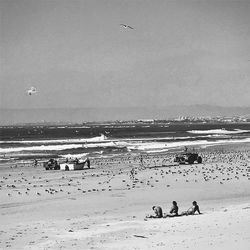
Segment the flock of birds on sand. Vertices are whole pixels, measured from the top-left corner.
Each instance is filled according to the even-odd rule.
[[[56,171],[46,171],[40,167],[26,166],[19,165],[14,167],[8,168],[0,173],[0,196],[4,204],[13,203],[18,203],[20,198],[22,202],[28,201],[36,199],[43,200],[52,200],[55,198],[66,198],[74,200],[82,196],[106,192],[107,196],[111,190],[121,192],[142,188],[145,190],[157,187],[163,189],[171,187],[175,188],[180,184],[184,184],[184,188],[191,183],[205,183],[214,185],[217,183],[218,185],[240,181],[241,184],[250,180],[250,151],[242,151],[240,152],[207,152],[201,154],[205,164],[181,165],[170,164],[170,166],[166,166],[173,159],[173,155],[148,155],[143,157],[142,161],[140,157],[123,157],[107,159],[96,159],[92,161],[94,168],[88,169],[81,171],[70,171],[66,172]],[[19,227],[5,242],[0,240],[0,248],[3,243],[7,249],[12,247],[12,242],[29,233],[27,228],[21,231]],[[43,231],[43,237],[39,240],[47,239],[49,236]],[[35,240],[30,240],[29,245],[35,244]],[[31,229],[32,233],[38,228],[36,226]],[[3,238],[5,231],[0,232]],[[114,196],[117,194],[112,192],[111,195]],[[174,192],[173,188],[170,192]],[[70,229],[69,232],[74,232]]]
[[[76,171],[65,172],[57,171],[43,173],[43,169],[37,172],[32,171],[28,168],[22,172],[14,171],[0,177],[0,192],[5,191],[8,197],[27,196],[32,195],[47,197],[50,195],[75,195],[82,193],[101,192],[115,190],[131,190],[135,188],[142,188],[147,187],[152,188],[158,185],[162,185],[166,187],[177,185],[176,182],[209,182],[213,181],[222,184],[227,182],[241,179],[250,180],[250,152],[227,153],[204,153],[202,156],[206,164],[180,165],[165,166],[165,164],[171,160],[170,156],[165,157],[164,161],[161,156],[145,156],[142,163],[139,158],[127,157],[97,160],[93,164],[95,168],[84,170],[82,172]]]

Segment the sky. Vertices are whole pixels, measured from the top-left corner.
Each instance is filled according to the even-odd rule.
[[[164,0],[20,0],[0,0],[0,47],[1,51],[0,94],[0,108],[80,108],[93,107],[97,108],[108,107],[163,107],[171,105],[188,105],[203,104],[225,106],[250,106],[250,1],[231,0],[182,0],[170,1]],[[36,87],[38,92],[30,97],[26,91],[32,86]],[[119,24],[127,24],[135,29],[123,29]]]

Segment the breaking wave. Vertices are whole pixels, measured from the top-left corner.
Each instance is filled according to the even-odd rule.
[[[233,130],[217,129],[213,129],[211,130],[195,130],[187,131],[188,133],[197,134],[235,134],[246,133],[250,132],[250,130],[245,130],[237,129]]]
[[[122,140],[120,141],[116,140],[110,141],[112,140],[89,143],[90,142],[83,144],[79,143],[69,144],[43,145],[30,146],[22,147],[16,147],[0,148],[0,153],[27,152],[40,152],[45,151],[43,152],[52,151],[77,150],[81,150],[85,151],[84,153],[94,149],[98,151],[99,150],[109,149],[113,150],[117,150],[125,148],[128,151],[143,151],[164,149],[180,147],[188,146],[211,145],[215,144],[245,142],[250,142],[250,138],[238,139],[223,139],[210,141],[205,139],[199,140],[191,140],[179,141],[175,140],[169,141],[164,141],[160,140],[154,141],[151,137],[151,141],[147,140]]]
[[[98,142],[107,140],[107,138],[105,135],[101,134],[100,136],[96,137],[89,138],[71,139],[57,139],[39,140],[25,140],[7,141],[0,141],[0,143],[14,143],[31,144],[45,144],[58,143],[62,144],[63,143],[83,143],[94,142]]]
[[[153,151],[160,150],[166,150],[170,148],[175,148],[187,146],[191,146],[210,145],[222,144],[235,143],[248,143],[250,142],[250,138],[245,138],[243,139],[221,140],[213,141],[202,140],[194,141],[174,142],[169,143],[165,144],[167,143],[156,142],[140,144],[131,145],[127,147],[130,151],[136,150],[140,151],[144,151],[148,152],[150,150],[155,150]]]
[[[18,152],[25,151],[58,151],[62,150],[71,149],[83,148],[81,144],[67,144],[63,145],[51,145],[47,146],[43,145],[39,146],[25,147],[7,148],[0,148],[0,153]]]
[[[79,158],[77,159],[85,158],[90,154],[88,153],[72,154],[68,153],[70,154],[65,154],[59,155],[60,157],[65,158],[70,158],[68,159],[73,158]],[[103,151],[95,151],[97,152],[92,152],[91,155],[99,155],[103,154]]]

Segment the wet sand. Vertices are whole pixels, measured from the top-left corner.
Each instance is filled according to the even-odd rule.
[[[80,171],[45,171],[40,164],[35,168],[31,165],[14,164],[10,165],[1,165],[0,176],[0,249],[187,249],[250,249],[250,147],[248,143],[234,148],[208,148],[202,150],[203,164],[179,165],[173,164],[173,154],[149,155],[143,159],[142,165],[138,157],[122,157],[110,159],[98,159],[92,162],[93,168]],[[172,218],[144,220],[146,214],[152,213],[152,205],[159,205],[163,208],[163,212],[169,212],[173,199],[178,202],[180,212],[189,208],[193,200],[198,201],[202,215],[187,216]]]

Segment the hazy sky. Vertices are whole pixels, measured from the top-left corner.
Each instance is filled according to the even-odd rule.
[[[213,104],[225,106],[250,106],[250,1],[211,0],[207,1],[130,0],[0,0],[1,19],[0,36],[1,51],[0,104],[1,108],[74,107],[100,107],[165,106],[179,104]],[[26,92],[32,85],[38,89],[37,95],[28,96]],[[135,30],[125,30],[120,27],[121,22],[133,26]]]

